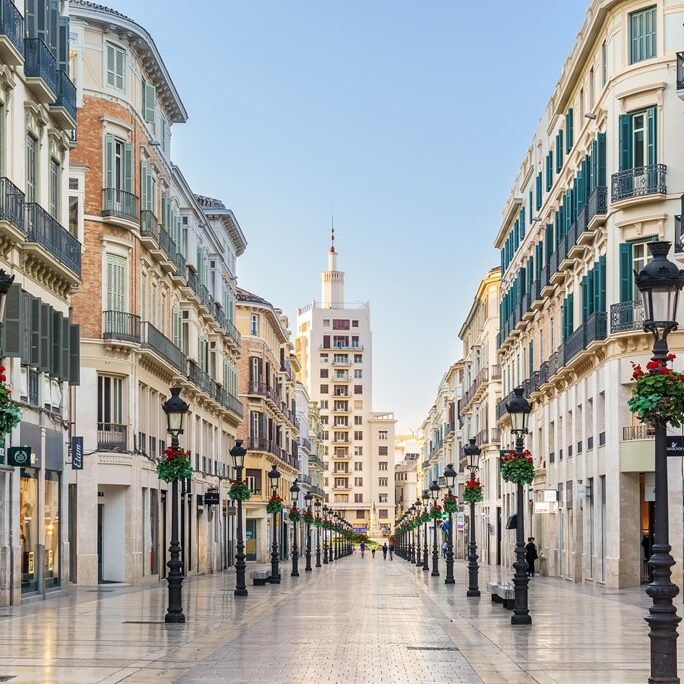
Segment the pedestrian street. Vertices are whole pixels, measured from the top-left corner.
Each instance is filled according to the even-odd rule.
[[[490,601],[486,583],[497,574],[481,567],[482,597],[466,599],[467,569],[462,561],[455,564],[456,585],[444,586],[444,576],[434,577],[400,558],[383,560],[381,553],[362,559],[358,553],[291,579],[287,563],[281,566],[282,584],[249,588],[249,597],[235,598],[233,572],[191,579],[184,584],[185,625],[165,625],[166,585],[149,588],[106,587],[73,589],[66,595],[4,609],[0,617],[0,676],[14,682],[142,683],[147,682],[293,682],[499,682],[524,683],[643,682],[647,680],[649,660],[647,627],[643,619],[648,603],[641,589],[600,591],[554,578],[534,577],[530,587],[531,627],[511,627],[509,610]]]

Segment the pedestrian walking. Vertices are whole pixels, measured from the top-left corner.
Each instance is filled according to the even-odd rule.
[[[393,556],[395,548],[393,544],[391,543],[390,542],[389,548],[390,560],[393,560]]]
[[[527,545],[525,547],[525,559],[528,565],[527,572],[527,576],[534,576],[535,572],[535,560],[539,558],[537,548],[534,542],[534,538],[529,536]]]
[[[383,545],[382,549],[383,555],[383,559],[385,560],[387,559],[388,547],[387,543],[385,542]]]
[[[443,559],[444,558],[445,560],[447,556],[448,546],[447,542],[445,541],[442,546]]]
[[[361,541],[360,546],[361,557],[364,558],[365,550],[365,542]]]
[[[371,549],[372,558],[374,559],[375,557],[376,550],[376,546],[372,546]]]

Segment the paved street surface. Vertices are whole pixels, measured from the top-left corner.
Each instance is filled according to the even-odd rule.
[[[455,586],[445,587],[443,577],[433,578],[401,560],[361,559],[358,554],[294,579],[284,569],[281,586],[249,587],[250,596],[243,600],[233,599],[234,574],[230,573],[187,581],[184,594],[188,623],[184,626],[167,626],[163,622],[166,594],[164,585],[146,589],[113,587],[74,590],[67,595],[14,608],[0,609],[0,681],[25,682],[100,682],[104,684],[155,682],[254,682],[259,683],[364,682],[533,682],[548,683],[645,682],[648,676],[649,642],[643,618],[648,601],[641,590],[597,590],[550,578],[533,578],[531,585],[532,626],[511,628],[509,611],[491,602],[485,591],[480,599],[465,599],[466,567],[458,561]],[[481,586],[486,588],[487,573],[484,569]]]

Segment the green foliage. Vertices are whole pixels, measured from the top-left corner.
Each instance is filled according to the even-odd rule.
[[[508,455],[501,457],[500,468],[501,476],[506,481],[518,484],[529,484],[533,481],[534,475],[534,468],[532,456],[527,449],[521,454],[517,454],[514,450],[509,450]]]
[[[671,361],[677,357],[671,353],[666,361],[650,361],[646,366],[648,373],[644,372],[639,364],[633,364],[633,372],[632,379],[636,381],[632,389],[632,396],[628,402],[629,409],[644,423],[670,425],[677,427],[684,425],[684,375],[676,372],[667,366],[667,361]]]
[[[248,486],[244,481],[236,480],[231,480],[231,485],[228,491],[228,495],[231,500],[247,501],[252,496]]]
[[[158,464],[156,468],[158,476],[160,479],[170,483],[183,479],[191,477],[193,473],[193,470],[190,459],[184,451],[179,450],[172,456],[166,458]]]

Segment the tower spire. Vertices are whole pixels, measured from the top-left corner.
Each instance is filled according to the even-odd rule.
[[[334,254],[335,252],[335,244],[334,246],[335,239],[334,218],[334,214],[332,208],[331,211],[331,242],[330,253]]]
[[[342,306],[344,299],[344,274],[337,270],[337,253],[335,247],[335,240],[334,217],[331,210],[331,230],[330,235],[331,241],[328,253],[328,268],[322,275],[322,300],[323,306],[333,308]]]

